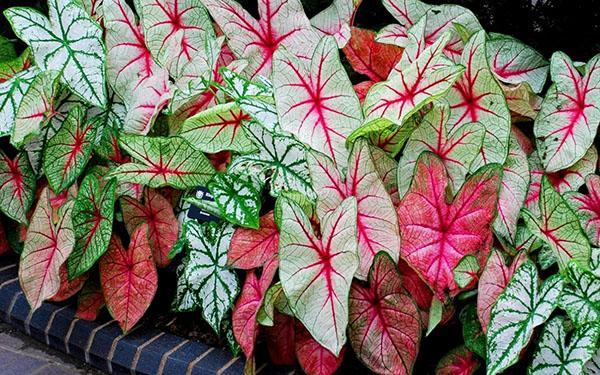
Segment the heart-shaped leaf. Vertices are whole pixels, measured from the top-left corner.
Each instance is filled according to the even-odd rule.
[[[20,153],[12,160],[2,152],[0,156],[0,208],[5,215],[23,224],[27,223],[27,214],[33,202],[36,182],[36,177],[29,163],[26,153]]]
[[[424,153],[417,161],[412,185],[397,209],[401,236],[401,255],[433,289],[439,297],[443,297],[446,290],[457,291],[457,286],[454,280],[453,270],[461,259],[466,255],[485,251],[491,233],[490,225],[494,217],[501,175],[501,166],[494,164],[483,167],[465,181],[461,189],[449,204],[444,191],[450,183],[442,160],[430,153]]]
[[[334,374],[341,364],[344,358],[345,348],[337,356],[317,342],[311,335],[307,329],[303,327],[300,323],[296,322],[295,335],[295,350],[298,361],[303,371],[308,375],[330,375]]]
[[[9,8],[4,12],[17,36],[30,46],[36,62],[43,70],[54,70],[60,72],[61,81],[66,85],[83,100],[95,106],[104,107],[107,100],[105,84],[105,66],[106,54],[104,44],[102,40],[102,28],[86,13],[78,0],[48,0],[49,18],[37,11],[30,8],[22,7]]]
[[[272,76],[275,93],[275,101],[282,129],[297,136],[299,140],[330,157],[341,169],[345,168],[348,155],[345,145],[345,139],[362,124],[363,119],[360,104],[349,79],[340,61],[337,46],[332,38],[326,36],[319,43],[309,63],[302,61],[281,47],[274,55]]]
[[[83,287],[89,275],[85,274],[80,276],[72,279],[70,279],[68,273],[67,264],[63,263],[60,268],[59,272],[60,278],[60,287],[57,293],[51,298],[49,300],[53,302],[61,302],[66,300],[70,298],[79,292]]]
[[[58,292],[61,284],[60,273],[60,268],[67,259],[73,249],[75,240],[71,220],[71,214],[73,206],[73,201],[69,201],[62,206],[56,219],[54,218],[50,201],[54,196],[50,189],[46,187],[42,190],[35,210],[31,218],[20,259],[19,268],[19,281],[28,302],[33,311],[40,307],[43,301],[52,297]]]
[[[148,242],[148,225],[140,225],[131,236],[129,248],[125,249],[116,235],[112,237],[107,251],[99,262],[100,277],[103,293],[108,310],[124,332],[129,332],[142,317],[152,302],[158,286],[158,277]]]
[[[308,161],[314,190],[320,193],[317,202],[317,216],[321,219],[338,208],[344,199],[351,197],[356,197],[357,203],[357,228],[360,264],[355,276],[363,280],[367,278],[374,257],[380,251],[387,252],[396,262],[399,256],[400,240],[397,220],[393,204],[381,180],[373,162],[368,143],[363,139],[359,139],[354,144],[348,162],[348,172],[344,181],[332,161],[322,154],[309,154]]]
[[[313,17],[310,21],[313,27],[324,35],[334,36],[339,48],[344,48],[351,38],[351,26],[356,10],[363,0],[334,0],[329,6]]]
[[[582,77],[568,56],[561,52],[557,52],[552,55],[550,69],[550,73],[554,84],[547,92],[538,115],[535,120],[534,131],[539,155],[545,170],[549,172],[556,172],[571,166],[583,157],[592,144],[600,121],[600,109],[596,104],[600,99],[600,55],[596,56],[590,60],[586,66],[586,74]]]
[[[13,133],[18,109],[25,94],[36,76],[39,72],[37,68],[31,68],[29,69],[18,72],[0,83],[0,136],[9,135]]]
[[[75,316],[80,319],[91,321],[95,321],[101,309],[105,303],[102,290],[96,282],[91,282],[89,279],[84,286],[80,294],[79,294],[77,310]]]
[[[177,311],[193,311],[201,308],[203,317],[216,333],[220,332],[221,321],[227,312],[232,306],[239,291],[238,281],[235,273],[227,267],[227,252],[234,230],[230,224],[217,224],[211,221],[201,225],[193,221],[188,223],[186,234],[187,242],[189,250],[178,271],[178,278],[177,293],[172,307]]]
[[[253,183],[242,178],[238,178],[228,174],[216,174],[208,184],[208,187],[224,219],[241,226],[256,229],[259,227],[259,214],[261,206],[261,196],[259,191],[254,187]]]
[[[525,261],[513,275],[510,281],[492,309],[490,322],[488,326],[487,341],[487,375],[493,375],[498,374],[516,362],[521,351],[529,342],[534,328],[544,323],[558,304],[558,300],[563,288],[563,282],[559,275],[550,276],[540,287],[536,266],[530,261]]]
[[[110,177],[116,177],[119,182],[127,182],[143,184],[153,188],[167,186],[183,189],[195,188],[200,185],[205,185],[214,174],[214,170],[208,159],[203,154],[198,152],[185,140],[179,137],[166,138],[162,137],[149,137],[137,135],[122,135],[119,140],[121,147],[133,157],[138,163],[133,162],[121,165],[111,172]]]
[[[271,211],[260,218],[259,225],[259,229],[237,228],[234,233],[227,253],[228,261],[228,265],[247,270],[260,267],[262,266],[277,253],[279,241],[279,232],[274,220],[273,212]]]
[[[587,235],[593,245],[600,246],[600,176],[596,175],[589,175],[586,179],[586,187],[588,192],[586,195],[575,192],[566,194],[565,197],[567,200],[576,211],[581,221],[582,226],[586,232]]]
[[[593,273],[583,269],[574,263],[569,263],[568,278],[572,285],[566,285],[560,299],[559,306],[566,311],[570,318],[577,327],[582,326],[587,323],[596,323],[600,318],[600,278],[596,277]]]
[[[381,374],[411,374],[418,351],[421,334],[421,323],[417,306],[402,285],[402,279],[396,268],[396,262],[388,255],[382,252],[374,258],[373,265],[369,273],[369,287],[364,287],[357,283],[353,283],[350,297],[349,338],[353,348],[360,360],[366,364],[372,371]]]
[[[436,367],[435,375],[472,375],[479,368],[479,364],[475,359],[474,354],[465,347],[461,346],[452,350],[443,357],[438,363]]]
[[[294,202],[284,199],[280,229],[279,253],[280,259],[280,279],[294,315],[302,322],[316,341],[337,356],[346,342],[346,328],[348,321],[348,300],[351,284],[351,280],[359,265],[355,198],[351,197],[343,201],[338,208],[322,218],[321,225],[322,238],[318,238],[314,233],[309,219],[301,208]]]

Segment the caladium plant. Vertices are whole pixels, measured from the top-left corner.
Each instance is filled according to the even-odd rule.
[[[11,248],[20,254],[19,277],[24,295],[34,311],[45,301],[78,300],[77,318],[93,321],[105,307],[126,333],[144,320],[143,315],[190,313],[207,322],[210,331],[246,357],[245,373],[259,372],[254,360],[266,349],[274,365],[298,365],[307,374],[330,374],[352,366],[377,373],[497,374],[515,365],[515,373],[598,373],[600,298],[600,180],[595,139],[600,121],[600,56],[579,64],[561,51],[547,56],[511,36],[485,32],[473,13],[458,5],[431,5],[418,0],[381,0],[397,23],[373,31],[353,23],[361,18],[360,1],[335,0],[326,7],[305,12],[300,0],[261,0],[247,10],[234,0],[48,0],[47,15],[30,8],[9,8],[3,12],[22,43],[0,36],[0,138],[0,257]],[[173,300],[170,312],[148,308],[156,295]],[[176,278],[174,297],[161,283]]]

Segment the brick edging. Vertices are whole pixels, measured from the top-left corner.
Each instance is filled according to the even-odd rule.
[[[39,341],[79,359],[103,371],[116,374],[138,374],[142,375],[167,374],[187,375],[206,374],[243,374],[244,360],[240,357],[232,357],[230,353],[220,348],[215,348],[149,327],[135,328],[124,337],[116,321],[106,318],[91,322],[75,318],[75,306],[45,303],[32,314],[24,295],[20,288],[17,276],[17,265],[0,263],[0,319]]]

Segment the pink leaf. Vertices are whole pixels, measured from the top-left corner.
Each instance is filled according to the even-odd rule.
[[[105,301],[110,313],[118,322],[124,332],[129,332],[141,318],[150,305],[157,289],[158,278],[148,241],[148,224],[142,224],[132,233],[128,251],[123,246],[119,238],[113,235],[108,250],[99,262],[100,277]]]
[[[364,287],[357,283],[353,283],[350,298],[350,312],[349,337],[353,348],[357,355],[372,371],[382,374],[410,374],[417,355],[421,334],[421,324],[418,307],[402,286],[403,279],[398,272],[395,262],[386,253],[379,253],[375,258],[373,265],[369,274],[369,287]]]
[[[235,231],[231,240],[227,255],[228,259],[228,264],[233,267],[243,269],[250,269],[260,267],[278,252],[279,234],[272,211],[260,217],[260,229],[257,230],[239,227]]]
[[[568,198],[569,202],[577,211],[582,222],[582,226],[586,232],[590,240],[594,246],[600,246],[600,176],[596,175],[588,175],[586,179],[587,194],[573,193],[566,196]]]
[[[448,201],[445,193],[449,182],[443,162],[437,157],[429,153],[424,153],[417,162],[415,169],[415,177],[408,192],[398,208],[398,215],[402,240],[401,255],[432,288],[442,300],[447,289],[453,292],[457,290],[453,275],[453,270],[461,259],[468,254],[476,254],[484,250],[490,236],[490,225],[494,217],[501,175],[501,166],[496,164],[483,167],[467,179],[452,201]]]
[[[295,345],[297,358],[304,372],[308,375],[329,375],[334,373],[341,364],[346,350],[345,346],[337,357],[328,350],[319,344],[301,324],[297,322],[295,332],[296,343]]]
[[[88,277],[87,273],[72,280],[69,280],[67,268],[66,263],[63,263],[60,268],[59,274],[61,283],[58,292],[51,298],[48,300],[55,302],[59,302],[64,301],[70,298],[79,292],[83,288],[84,284]]]
[[[295,328],[294,317],[275,311],[274,320],[274,325],[271,327],[264,327],[267,343],[267,348],[271,362],[276,365],[291,365],[295,364],[296,357],[295,350]]]
[[[472,375],[479,368],[479,364],[475,359],[474,354],[465,347],[461,346],[451,351],[443,357],[437,365],[435,375]]]
[[[52,297],[59,291],[61,283],[60,269],[72,251],[75,242],[71,219],[73,204],[72,200],[63,205],[54,221],[50,200],[54,195],[47,186],[42,191],[36,208],[31,218],[19,264],[19,281],[32,310],[36,310],[44,300]]]
[[[477,303],[477,312],[483,331],[486,332],[490,319],[491,310],[499,296],[504,290],[517,268],[528,258],[525,252],[520,252],[512,262],[510,266],[506,265],[505,259],[502,253],[494,248],[491,253],[487,261],[485,268],[481,274],[478,286]]]
[[[105,303],[102,289],[95,283],[86,283],[79,296],[76,317],[84,320],[95,321],[101,309]]]
[[[205,0],[203,2],[228,39],[228,45],[236,56],[248,60],[247,73],[252,76],[259,75],[269,76],[274,51],[281,45],[285,46],[292,54],[303,60],[309,60],[319,39],[319,34],[311,25],[303,10],[302,5],[299,0],[262,0],[258,2],[258,12],[261,20],[254,19],[243,7],[233,0]]]
[[[137,228],[143,224],[147,224],[148,228],[148,240],[152,255],[157,267],[162,268],[167,266],[170,262],[168,255],[178,238],[178,222],[174,214],[172,204],[155,190],[151,189],[147,189],[144,195],[144,203],[129,197],[123,197],[121,201],[124,221],[128,232],[132,235]]]

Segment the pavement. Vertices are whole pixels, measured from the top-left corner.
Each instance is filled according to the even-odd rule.
[[[94,375],[101,375],[103,373],[95,369],[76,359],[50,348],[23,334],[19,331],[6,324],[0,322],[0,375]]]

